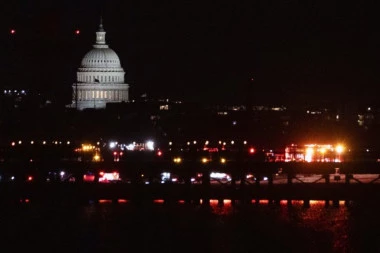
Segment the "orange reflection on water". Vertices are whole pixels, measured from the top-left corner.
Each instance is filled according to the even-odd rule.
[[[98,203],[102,204],[107,203],[112,203],[112,200],[108,199],[100,199],[99,198]]]
[[[229,215],[233,212],[234,208],[233,208],[231,199],[223,199],[219,200],[215,199],[211,199],[210,202],[210,206],[212,210],[213,213],[219,215]]]
[[[210,205],[217,205],[218,204],[218,200],[216,199],[210,199]]]
[[[232,203],[231,199],[224,199],[221,201],[217,199],[210,199],[210,205],[214,206],[215,205],[219,205],[223,204],[225,206],[231,206],[232,204]]]
[[[232,203],[231,199],[224,199],[223,201],[224,205],[232,205]]]
[[[153,200],[153,203],[159,204],[163,204],[164,202],[164,200],[162,199],[157,199]]]

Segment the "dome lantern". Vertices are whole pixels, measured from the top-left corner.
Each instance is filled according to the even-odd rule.
[[[108,48],[108,45],[106,45],[105,36],[106,33],[103,27],[103,25],[102,18],[101,18],[98,30],[96,33],[96,44],[93,46],[96,48]]]

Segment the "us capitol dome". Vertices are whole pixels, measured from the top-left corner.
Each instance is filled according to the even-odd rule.
[[[72,85],[73,93],[72,104],[68,106],[79,110],[88,109],[86,108],[101,109],[106,108],[106,103],[128,102],[129,98],[129,85],[124,81],[125,72],[121,65],[118,55],[106,44],[105,37],[106,33],[101,20],[97,33],[96,31],[96,42],[93,47],[83,58],[77,72],[77,81]]]

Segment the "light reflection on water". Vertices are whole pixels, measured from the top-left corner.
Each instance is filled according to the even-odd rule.
[[[0,239],[1,244],[16,247],[20,237],[31,245],[35,245],[38,250],[58,244],[62,250],[68,252],[75,243],[78,251],[147,252],[219,252],[272,252],[276,251],[291,252],[380,252],[377,243],[380,238],[379,234],[369,232],[377,229],[380,224],[378,216],[379,208],[363,208],[356,206],[348,207],[341,201],[338,207],[331,205],[326,208],[325,201],[310,201],[310,207],[306,208],[303,201],[292,201],[291,205],[285,200],[275,204],[265,200],[244,205],[238,203],[234,206],[231,201],[226,199],[221,202],[213,199],[209,206],[203,205],[188,204],[184,201],[167,204],[161,199],[149,204],[134,204],[126,200],[111,201],[107,200],[95,201],[79,206],[57,204],[48,206],[26,201],[16,207],[0,209],[0,226],[8,233]],[[35,243],[42,240],[46,240],[44,244]]]

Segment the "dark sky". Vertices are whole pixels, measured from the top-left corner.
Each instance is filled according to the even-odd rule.
[[[255,103],[304,103],[308,101],[319,104],[339,103],[344,104],[368,103],[377,102],[378,71],[379,67],[380,21],[375,1],[327,1],[323,0],[307,1],[300,0],[224,1],[155,1],[151,0],[131,1],[79,1],[67,0],[63,1],[4,1],[0,4],[1,28],[1,64],[2,86],[36,88],[60,98],[70,99],[71,84],[75,81],[76,69],[85,53],[90,50],[95,40],[95,32],[98,26],[100,13],[102,13],[107,42],[118,54],[127,73],[126,80],[131,86],[130,91],[132,99],[146,92],[150,97],[165,97],[196,101],[245,103],[248,99]],[[11,37],[9,32],[13,27],[17,33]],[[79,37],[74,34],[75,28],[81,30]]]

